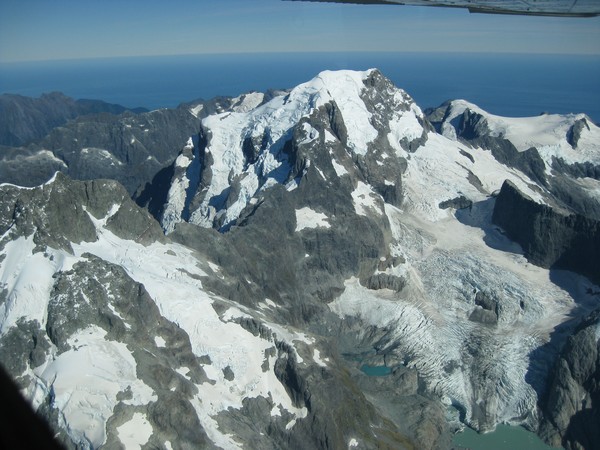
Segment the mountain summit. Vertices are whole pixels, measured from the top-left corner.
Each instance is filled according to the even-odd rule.
[[[248,448],[450,448],[452,432],[466,425],[485,432],[504,422],[526,426],[554,445],[588,449],[598,445],[598,298],[600,129],[584,115],[502,118],[460,99],[426,111],[375,69],[362,72],[326,72],[286,92],[252,93],[219,103],[183,105],[176,114],[199,121],[171,160],[149,181],[126,189],[112,180],[75,181],[62,174],[35,188],[0,184],[0,360],[36,409],[51,424],[67,447]]]

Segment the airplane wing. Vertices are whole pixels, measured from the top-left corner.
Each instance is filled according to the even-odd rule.
[[[339,3],[366,4],[392,4],[403,5],[466,8],[471,12],[476,13],[503,14],[572,17],[591,17],[600,15],[600,0],[286,0],[290,1],[305,1]]]

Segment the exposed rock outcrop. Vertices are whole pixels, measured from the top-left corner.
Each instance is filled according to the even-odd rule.
[[[105,220],[106,228],[123,238],[146,244],[162,240],[163,236],[161,229],[148,212],[137,207],[120,184],[111,180],[74,181],[58,172],[54,179],[38,188],[25,190],[11,185],[0,186],[3,200],[0,204],[0,234],[6,233],[14,239],[21,236],[25,237],[32,235],[36,245],[42,250],[46,246],[70,251],[71,243],[92,242],[97,240],[97,232],[94,220]]]
[[[600,421],[600,310],[597,310],[584,319],[568,339],[553,369],[547,394],[541,404],[544,414],[540,434],[553,446],[561,445],[570,450],[594,449],[600,447],[600,430],[597,425]]]
[[[549,267],[570,270],[583,274],[596,283],[600,283],[600,267],[597,262],[600,254],[600,222],[577,214],[571,214],[560,211],[547,205],[539,204],[520,192],[512,182],[506,181],[503,186],[496,200],[492,219],[494,223],[502,227],[509,237],[521,245],[527,258],[534,263],[543,267]]]

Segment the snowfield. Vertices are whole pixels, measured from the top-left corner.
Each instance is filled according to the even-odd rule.
[[[485,117],[491,132],[491,136],[500,136],[512,142],[519,151],[524,151],[532,147],[537,148],[546,164],[550,166],[552,156],[560,157],[569,163],[589,161],[594,164],[600,164],[600,128],[588,117],[584,114],[561,115],[557,114],[542,114],[535,117],[513,118],[498,116],[488,113],[477,106],[465,100],[452,101],[450,112],[446,120],[447,122],[442,130],[442,134],[456,141],[456,131],[449,123],[468,109]],[[586,121],[577,148],[572,148],[567,139],[570,128],[576,121]]]

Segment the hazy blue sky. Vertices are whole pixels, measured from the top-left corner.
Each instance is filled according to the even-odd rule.
[[[374,5],[351,5],[259,0],[0,0],[0,62],[122,56],[203,53],[314,51],[424,51],[570,53],[600,54],[600,18],[578,19],[469,14],[466,10],[456,9]]]

